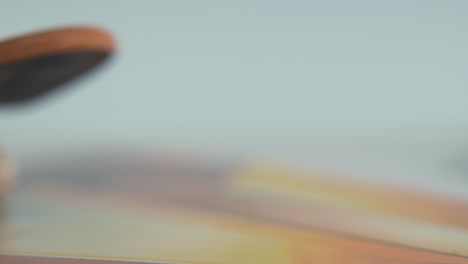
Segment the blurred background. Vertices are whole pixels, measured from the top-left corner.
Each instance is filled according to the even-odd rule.
[[[4,38],[45,28],[79,24],[90,24],[103,27],[114,33],[120,49],[111,64],[88,78],[44,100],[27,106],[3,108],[0,113],[0,145],[27,168],[29,161],[46,156],[53,160],[60,153],[100,149],[175,150],[217,157],[221,156],[270,161],[313,169],[317,168],[364,180],[410,184],[449,195],[468,197],[468,48],[468,2],[415,0],[373,1],[369,0],[345,1],[188,1],[131,0],[98,1],[44,0],[40,1],[17,0],[3,1],[0,13],[0,37]]]

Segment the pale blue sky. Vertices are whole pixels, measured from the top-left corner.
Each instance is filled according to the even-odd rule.
[[[0,36],[7,37],[18,33],[55,26],[86,23],[100,25],[114,32],[119,42],[119,53],[113,64],[98,75],[31,108],[3,110],[0,114],[1,143],[12,152],[21,155],[64,146],[88,146],[95,143],[116,145],[130,143],[148,146],[167,145],[220,152],[235,153],[241,152],[260,157],[279,157],[313,165],[373,174],[412,175],[440,174],[436,169],[424,167],[439,162],[441,167],[468,142],[468,1],[430,0],[354,1],[237,1],[79,0],[44,0],[40,1],[13,0],[3,1],[0,13]]]

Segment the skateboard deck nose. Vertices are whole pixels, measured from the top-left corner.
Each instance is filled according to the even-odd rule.
[[[92,27],[70,27],[26,34],[0,42],[0,104],[25,102],[31,99],[40,97],[60,87],[64,84],[77,78],[94,69],[110,58],[113,53],[115,46],[112,36],[104,30]]]

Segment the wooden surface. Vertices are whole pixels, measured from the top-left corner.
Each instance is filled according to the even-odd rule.
[[[451,263],[468,264],[466,243],[468,236],[464,223],[447,221],[467,207],[451,207],[446,203],[445,208],[433,201],[442,198],[435,196],[418,196],[413,190],[408,194],[405,190],[391,189],[389,198],[385,189],[339,180],[330,174],[312,173],[263,165],[241,165],[230,162],[212,163],[187,157],[177,157],[172,153],[157,155],[151,152],[141,155],[128,151],[119,152],[115,150],[103,152],[96,151],[65,153],[41,156],[23,172],[23,180],[18,186],[22,192],[13,193],[15,210],[10,210],[5,221],[5,254],[56,256],[81,256],[104,259],[108,257],[115,259],[160,261],[166,263],[264,264],[296,264],[317,263],[322,264],[361,263]],[[58,258],[7,257],[0,258],[0,264],[113,264],[129,262]],[[407,213],[410,209],[416,211],[431,211],[431,215]]]
[[[36,257],[26,256],[0,256],[0,263],[3,264],[140,264],[141,262],[114,261],[108,260],[101,260],[79,259],[57,258]],[[147,263],[149,262],[144,262]]]
[[[26,34],[0,42],[0,65],[29,59],[41,56],[74,51],[87,51],[91,50],[109,53],[113,52],[115,48],[115,43],[111,35],[107,32],[101,29],[93,27],[67,27],[65,28],[55,29]]]
[[[114,53],[115,43],[111,34],[104,30],[92,27],[68,27],[44,31],[29,33],[0,42],[0,104],[7,104],[25,102],[37,98],[76,79],[105,62]]]

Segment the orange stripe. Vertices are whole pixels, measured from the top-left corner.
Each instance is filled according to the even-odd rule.
[[[98,28],[92,27],[67,27],[63,28],[55,29],[40,32],[27,34],[0,42],[0,64],[4,64],[11,63],[36,57],[68,52],[79,51],[101,51],[109,53],[115,51],[115,42],[110,33]]]

